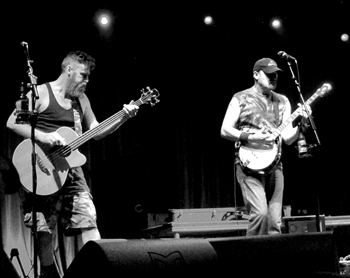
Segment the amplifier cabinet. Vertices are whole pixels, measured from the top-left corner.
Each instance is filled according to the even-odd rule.
[[[316,217],[317,216],[297,216],[293,217],[284,217],[283,220],[286,233],[295,234],[300,234],[313,232],[317,232]],[[326,230],[325,221],[325,217],[326,216],[323,215],[319,216],[320,233]]]

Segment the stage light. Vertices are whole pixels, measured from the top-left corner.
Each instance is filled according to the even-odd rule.
[[[110,29],[113,20],[113,16],[109,11],[101,10],[95,14],[95,21],[97,26],[106,30]]]
[[[272,28],[277,29],[281,28],[281,21],[278,19],[276,18],[271,20],[271,24]]]
[[[102,16],[100,19],[100,23],[103,25],[105,25],[109,23],[109,21],[107,17],[106,16]]]
[[[212,17],[208,15],[209,16],[205,16],[204,19],[204,23],[207,25],[211,25],[213,22],[213,18]]]
[[[109,26],[110,24],[110,17],[106,14],[101,14],[99,17],[98,22],[99,20],[99,25],[105,27]]]
[[[349,42],[349,35],[345,33],[341,35],[341,40],[344,42]]]

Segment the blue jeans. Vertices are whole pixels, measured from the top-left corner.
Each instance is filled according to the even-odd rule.
[[[282,203],[283,199],[284,181],[283,170],[278,168],[270,174],[265,176],[261,175],[249,175],[242,170],[241,166],[238,162],[236,165],[236,174],[237,180],[240,185],[245,206],[250,217],[246,235],[248,236],[261,235],[266,235],[281,234]]]

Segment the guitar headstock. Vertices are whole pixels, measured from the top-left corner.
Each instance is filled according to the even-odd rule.
[[[324,83],[317,91],[316,93],[320,96],[322,96],[333,88],[332,87],[329,83]]]
[[[141,97],[141,101],[144,103],[149,103],[152,107],[161,100],[159,100],[156,98],[160,95],[159,94],[158,90],[154,88],[155,89],[150,89],[150,87],[146,87],[146,89],[142,89],[141,91],[142,93]]]

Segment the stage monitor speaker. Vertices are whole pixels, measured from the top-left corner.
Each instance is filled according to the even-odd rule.
[[[130,277],[133,275],[138,275],[154,277],[181,277],[184,275],[206,275],[211,270],[216,269],[217,261],[217,256],[215,251],[211,244],[205,239],[153,239],[141,240],[143,239],[119,240],[111,239],[109,240],[88,241],[78,253],[73,261],[66,271],[64,278],[89,277]]]
[[[338,274],[339,270],[337,250],[334,238],[332,232],[315,232],[317,233],[295,234],[285,234],[279,235],[246,237],[218,238],[208,239],[216,251],[221,268],[229,268],[232,277],[303,277],[312,277],[318,273],[331,273]]]
[[[284,224],[286,231],[286,233],[302,233],[317,232],[317,225],[316,216],[297,216],[293,217],[285,217],[283,218]],[[326,231],[325,220],[325,216],[320,214],[319,219],[319,231],[323,232]]]
[[[6,254],[4,250],[1,250],[0,257],[0,277],[13,278],[18,278],[20,277],[17,272],[15,268],[9,258]]]

